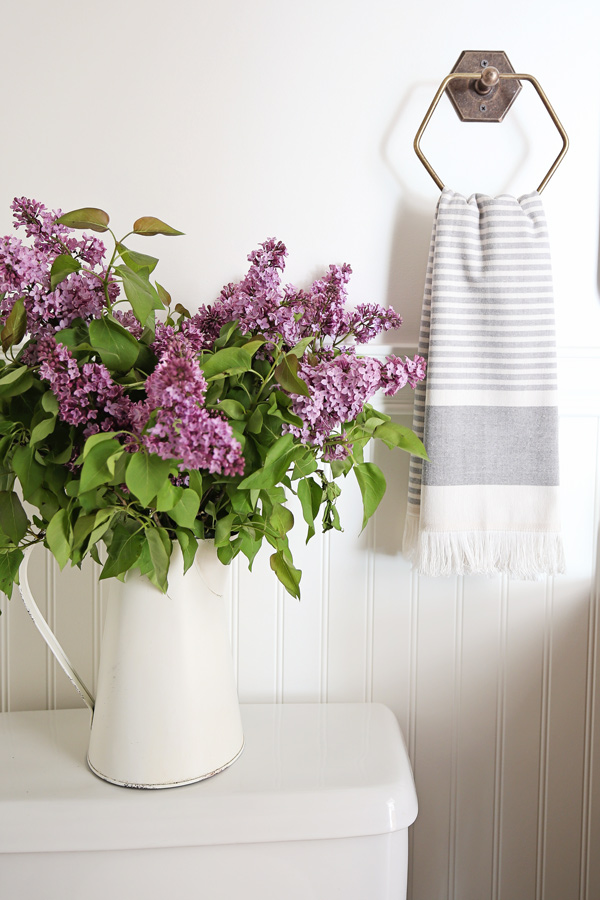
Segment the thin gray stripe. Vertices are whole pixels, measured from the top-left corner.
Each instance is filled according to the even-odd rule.
[[[468,317],[458,318],[445,317],[434,315],[432,318],[432,323],[436,328],[446,325],[478,326],[489,330],[505,328],[522,329],[535,328],[536,326],[553,328],[554,324],[554,319],[545,317],[538,320],[529,320],[505,318],[499,319],[489,319],[485,316],[472,315]],[[453,330],[446,333],[455,333]],[[499,335],[504,332],[498,331]]]
[[[554,307],[546,305],[525,309],[521,307],[517,309],[509,309],[506,305],[502,304],[495,306],[491,304],[481,304],[479,308],[479,314],[484,317],[504,316],[505,317],[515,317],[519,316],[526,317],[538,316],[543,317],[550,317],[554,318]],[[470,317],[476,315],[478,306],[469,300],[468,307],[463,308],[455,303],[445,302],[440,302],[436,303],[436,308],[440,311],[435,315],[436,321],[439,314],[440,316],[450,312],[454,315],[459,316]]]
[[[502,210],[490,210],[482,211],[481,216],[477,210],[466,210],[454,209],[452,212],[452,217],[456,217],[460,219],[471,220],[475,222],[502,221],[509,219],[520,222],[524,219],[521,211],[517,210],[504,209]],[[535,221],[544,221],[543,211],[540,210],[538,214],[534,216],[527,215],[527,219],[532,219]]]
[[[516,345],[512,342],[506,341],[491,341],[487,340],[475,341],[468,341],[462,340],[450,341],[446,339],[436,339],[430,340],[430,347],[453,347],[476,348],[491,347],[498,348],[505,347],[514,349]],[[518,346],[521,348],[538,347],[550,347],[555,348],[556,344],[555,341],[534,341],[532,342],[519,342]]]
[[[506,241],[525,241],[538,242],[542,239],[548,241],[549,236],[545,225],[530,223],[525,224],[511,223],[505,223],[501,225],[493,223],[479,225],[468,222],[454,222],[440,229],[436,235],[436,239],[460,238],[477,244],[487,242],[491,240]]]
[[[553,289],[552,284],[535,286],[521,284],[516,287],[511,286],[507,287],[500,285],[493,285],[483,284],[479,285],[465,284],[453,286],[444,284],[440,289],[440,295],[451,293],[456,299],[482,293],[489,294],[496,294],[507,300],[511,296],[522,294],[529,295],[533,293],[543,295],[552,295]]]
[[[500,338],[509,338],[509,332],[496,330],[491,324],[489,327],[469,328],[464,328],[459,331],[455,331],[444,329],[439,329],[440,336],[447,338],[451,338],[455,337],[460,338],[475,336],[487,337],[492,335],[496,335]],[[555,330],[552,328],[531,328],[519,335],[515,335],[513,339],[516,342],[521,336],[526,337],[555,337]]]
[[[477,313],[477,311],[466,311],[466,316],[452,317],[447,315],[433,314],[431,320],[436,326],[443,325],[467,325],[476,324],[486,328],[505,327],[511,327],[515,328],[524,327],[530,327],[538,325],[545,327],[554,325],[554,317],[547,315],[539,316],[536,321],[524,318],[516,310],[513,316],[507,311],[496,310],[496,315],[503,314],[504,318],[496,318],[489,320],[486,314]]]
[[[491,381],[520,381],[525,384],[532,380],[552,381],[556,381],[556,373],[543,373],[536,371],[519,373],[507,372],[501,372],[487,373],[476,370],[474,371],[466,371],[448,372],[443,375],[436,370],[430,373],[430,384],[435,383],[435,384],[442,383],[447,379],[450,386],[454,383],[448,379],[460,378],[469,379],[487,379]],[[489,384],[486,380],[485,385]]]
[[[492,225],[479,227],[465,223],[459,225],[455,224],[446,227],[438,232],[437,241],[444,241],[450,238],[458,238],[482,245],[495,241],[503,243],[516,241],[521,242],[538,242],[542,238],[547,242],[549,236],[547,230],[543,227],[536,229],[529,226],[520,227],[506,226],[500,229]]]
[[[531,307],[537,304],[547,306],[549,300],[553,299],[552,294],[544,294],[538,297],[524,295],[516,298],[513,294],[509,297],[502,297],[498,294],[492,297],[470,297],[465,294],[461,296],[450,297],[446,296],[436,297],[436,307],[441,299],[441,303],[463,303],[472,306],[486,305],[495,306],[499,309],[509,305],[514,306],[518,303]],[[429,315],[429,308],[427,311]]]
[[[538,259],[551,259],[549,251],[550,247],[549,242],[541,242],[530,249],[524,250],[522,242],[507,245],[505,249],[513,249],[521,252],[512,255],[497,253],[493,256],[489,256],[490,253],[494,254],[495,247],[486,249],[482,247],[478,249],[474,246],[467,246],[459,241],[454,241],[444,240],[440,245],[436,254],[436,258],[440,257],[450,259],[451,255],[446,252],[450,249],[456,249],[465,255],[465,259],[468,259],[467,254],[472,253],[477,254],[476,259],[481,258],[482,254],[485,259],[494,258],[506,259],[509,258],[514,258],[518,260],[526,260],[531,258]]]
[[[498,391],[556,391],[556,385],[534,384],[528,385],[525,389],[522,385],[510,384],[497,384],[492,385],[488,384],[483,385],[467,383],[455,384],[446,383],[438,384],[434,382],[430,383],[430,387],[451,391],[456,390],[469,391],[478,390],[483,392]]]
[[[458,243],[454,245],[447,245],[450,247],[455,246],[460,252],[463,257],[466,266],[486,265],[490,262],[501,261],[519,262],[536,261],[551,261],[551,257],[548,251],[532,254],[527,252],[506,254],[502,253],[486,252],[483,256],[478,251],[476,256],[468,255],[473,252],[473,248],[467,248]],[[452,258],[447,252],[445,255],[438,257],[444,266]]]
[[[497,358],[503,360],[527,360],[535,358],[541,360],[555,361],[556,355],[554,351],[528,351],[524,353],[500,351],[496,352],[487,350],[482,354],[487,359],[492,359]],[[436,350],[435,357],[436,360],[456,359],[456,351]],[[430,360],[429,367],[433,364]]]
[[[529,283],[552,282],[552,276],[548,272],[546,267],[544,275],[505,275],[501,272],[501,277],[492,280],[500,280],[503,284],[520,283]],[[472,280],[479,278],[485,279],[490,277],[490,273],[486,266],[479,275],[472,275],[467,272],[465,280],[465,272],[450,274],[444,274],[442,278],[438,273],[437,283],[448,281],[455,281],[461,284],[465,283],[470,284]],[[433,279],[426,279],[426,282],[431,282]]]
[[[431,362],[428,368],[428,376],[432,376],[440,370],[446,370],[450,368],[455,368],[462,370],[471,368],[476,369],[489,369],[498,368],[500,361],[492,362],[477,362],[449,360],[445,361],[440,361],[436,358],[435,362]],[[546,368],[557,369],[557,362],[551,361],[541,367],[539,361],[519,363],[517,368],[530,369],[538,371],[542,368]]]

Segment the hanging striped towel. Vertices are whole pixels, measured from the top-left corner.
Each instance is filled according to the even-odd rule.
[[[536,191],[518,199],[505,195],[494,198],[479,193],[466,198],[445,188],[440,196],[433,228],[424,297],[419,353],[428,360],[427,380],[416,387],[413,429],[425,442],[430,462],[411,458],[404,548],[421,574],[502,573],[526,579],[565,570],[558,512],[557,384],[552,278],[547,228],[540,197]]]

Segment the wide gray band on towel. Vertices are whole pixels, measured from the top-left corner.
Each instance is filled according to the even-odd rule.
[[[538,192],[521,197],[474,195],[468,198],[444,188],[436,210],[425,287],[419,351],[428,361],[427,380],[416,387],[413,428],[426,444],[430,462],[411,459],[408,506],[404,546],[421,573],[437,575],[468,572],[505,573],[527,579],[564,570],[564,562],[558,514],[557,382],[552,275],[546,220]]]

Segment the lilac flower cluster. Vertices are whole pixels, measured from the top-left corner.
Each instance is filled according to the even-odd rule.
[[[38,356],[44,360],[40,366],[39,375],[41,379],[48,381],[51,389],[57,398],[59,406],[59,417],[67,424],[85,426],[83,433],[85,438],[100,431],[108,431],[129,426],[133,410],[133,403],[124,393],[123,388],[115,383],[106,367],[98,363],[85,363],[80,369],[77,362],[65,345],[57,344],[53,338],[43,338],[38,343]]]
[[[84,235],[78,240],[73,234],[73,229],[56,222],[61,215],[61,210],[49,211],[42,203],[22,197],[14,199],[11,205],[15,228],[25,227],[26,237],[32,237],[34,247],[39,251],[48,255],[48,258],[67,252],[75,255],[84,262],[93,267],[101,264],[106,252],[103,242],[94,236]]]
[[[306,443],[324,448],[324,458],[328,460],[345,458],[352,448],[337,431],[343,424],[356,418],[367,403],[379,389],[384,389],[385,395],[391,395],[408,383],[412,387],[425,377],[425,360],[417,355],[411,360],[388,355],[384,363],[369,357],[359,357],[349,352],[330,359],[324,359],[314,365],[302,361],[297,372],[309,387],[310,396],[293,395],[292,411],[304,421],[302,428],[292,425],[284,426],[287,430]]]
[[[91,267],[99,266],[105,255],[105,247],[98,238],[84,235],[79,239],[72,234],[73,230],[57,222],[61,210],[49,211],[42,203],[24,198],[16,198],[11,205],[15,228],[24,228],[26,236],[32,240],[31,245],[24,244],[20,239],[8,236],[0,239],[0,292],[5,294],[0,304],[0,319],[6,318],[18,297],[23,297],[27,318],[27,330],[32,337],[47,336],[71,324],[74,319],[81,317],[88,321],[99,316],[105,304],[103,289],[100,279],[96,276],[84,273],[74,273],[52,292],[50,280],[51,267],[57,256],[67,253]],[[109,289],[113,298],[119,289],[114,283]]]
[[[407,384],[414,389],[417,383],[425,378],[426,370],[426,362],[423,357],[416,355],[411,361],[406,356],[404,360],[391,354],[382,365],[381,371],[380,386],[383,390],[385,395],[391,396]]]
[[[349,265],[331,265],[323,277],[315,281],[307,292],[290,285],[283,286],[281,278],[287,253],[285,245],[270,238],[248,256],[251,266],[246,276],[237,284],[225,285],[216,303],[201,308],[197,314],[184,322],[181,330],[189,339],[196,352],[210,348],[225,323],[237,320],[243,333],[261,333],[275,343],[283,339],[283,349],[290,349],[305,337],[314,337],[320,347],[337,345],[352,336],[358,344],[369,342],[380,333],[400,326],[402,319],[394,311],[373,303],[358,305],[354,311],[346,311],[347,285],[352,271]]]
[[[244,461],[240,445],[235,439],[229,422],[218,413],[211,413],[201,404],[204,399],[207,384],[196,360],[183,344],[178,345],[173,341],[154,371],[145,382],[147,401],[138,405],[135,412],[135,427],[146,449],[166,459],[179,459],[179,469],[202,469],[227,475],[244,474]]]

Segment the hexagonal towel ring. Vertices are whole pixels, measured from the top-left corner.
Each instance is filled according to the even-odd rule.
[[[457,91],[450,97],[460,118],[464,121],[501,121],[517,94],[520,86],[515,90],[504,92],[504,100],[499,103],[500,88],[503,81],[528,81],[533,85],[561,136],[563,143],[562,148],[552,165],[537,189],[538,194],[542,192],[564,157],[568,149],[569,143],[568,137],[546,95],[537,80],[532,75],[515,73],[506,55],[497,51],[465,51],[461,55],[454,69],[441,83],[415,137],[414,148],[417,155],[439,188],[443,190],[444,184],[426,158],[421,149],[420,142],[424,132],[442,95],[454,79],[466,82],[467,90]],[[465,72],[463,66],[474,58],[481,61],[479,71]],[[485,98],[489,95],[495,102],[486,103]],[[479,108],[474,110],[474,97]]]

